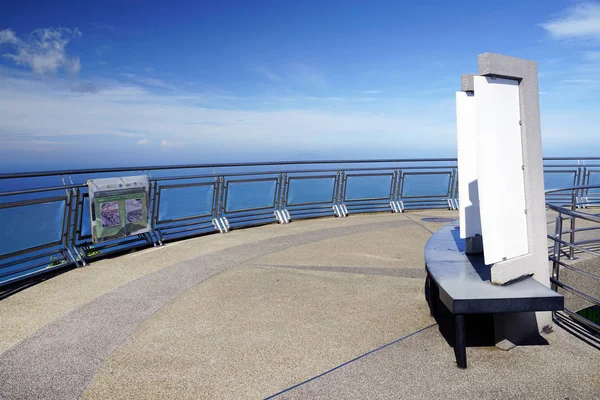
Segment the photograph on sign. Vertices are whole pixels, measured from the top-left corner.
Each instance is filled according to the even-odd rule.
[[[88,185],[91,223],[92,240],[94,243],[150,232],[149,205],[149,183],[146,176],[107,178],[89,180]]]
[[[119,213],[118,206],[118,201],[110,201],[106,202],[100,204],[102,226],[107,227],[118,226],[120,223]]]
[[[126,211],[127,219],[128,223],[133,223],[137,222],[142,221],[143,213],[143,200],[140,198],[136,198],[132,199],[126,199]]]

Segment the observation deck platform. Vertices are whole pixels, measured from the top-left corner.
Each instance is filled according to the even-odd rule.
[[[458,218],[457,212],[428,210],[393,214],[366,215],[298,221],[284,225],[269,225],[198,237],[95,262],[86,267],[72,270],[10,296],[0,302],[0,398],[114,398],[260,399],[275,395],[277,399],[335,398],[406,399],[454,398],[469,399],[525,398],[532,399],[594,399],[600,391],[600,352],[555,325],[553,331],[542,336],[549,345],[520,346],[507,352],[488,346],[467,347],[469,370],[457,369],[454,356],[436,321],[430,316],[424,293],[425,274],[423,248],[430,235],[448,222],[436,218]]]

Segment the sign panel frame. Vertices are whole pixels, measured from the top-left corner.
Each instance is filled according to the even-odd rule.
[[[146,233],[151,230],[151,221],[149,187],[149,181],[146,175],[137,176],[110,178],[92,179],[87,181],[89,198],[92,242],[97,243]]]

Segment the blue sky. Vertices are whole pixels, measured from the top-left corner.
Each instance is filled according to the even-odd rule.
[[[568,1],[447,2],[443,1],[345,1],[266,2],[60,1],[49,3],[22,1],[3,6],[0,15],[0,166],[2,170],[120,165],[312,158],[369,158],[455,156],[455,115],[454,92],[459,89],[461,73],[477,73],[477,54],[489,51],[535,60],[539,63],[544,150],[546,155],[597,155],[600,148],[600,2]]]

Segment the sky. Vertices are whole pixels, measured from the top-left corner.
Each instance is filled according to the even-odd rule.
[[[492,52],[538,61],[543,143],[545,156],[600,156],[600,2],[564,1],[346,1],[110,1],[24,1],[4,3],[0,17],[0,171],[116,166],[280,160],[439,157],[456,157],[455,91],[460,90],[460,74],[477,73],[477,54]]]

